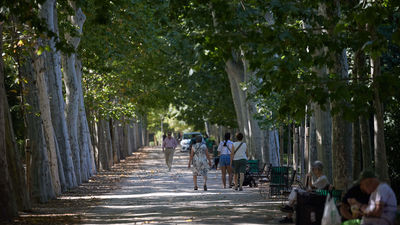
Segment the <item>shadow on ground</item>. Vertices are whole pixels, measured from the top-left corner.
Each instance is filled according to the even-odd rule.
[[[193,190],[192,172],[187,168],[188,158],[188,153],[176,151],[173,170],[169,172],[165,165],[161,149],[156,147],[151,148],[147,147],[142,149],[115,166],[111,171],[99,173],[88,182],[75,189],[65,193],[57,199],[45,204],[35,205],[32,213],[23,213],[13,224],[123,224],[277,224],[277,220],[282,216],[277,207],[281,202],[264,200],[255,188],[245,187],[243,193],[228,188],[223,190],[220,178],[220,171],[213,170],[209,172],[208,181],[208,191],[203,191],[200,187],[197,191]],[[202,180],[200,176],[199,185],[202,188]]]

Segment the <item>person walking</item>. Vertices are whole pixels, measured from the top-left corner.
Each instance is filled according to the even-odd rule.
[[[233,165],[234,175],[234,180],[235,190],[243,191],[242,185],[243,185],[245,170],[246,172],[246,167],[248,156],[247,147],[246,143],[242,142],[243,138],[243,134],[241,133],[236,134],[237,142],[234,142],[230,157],[231,161],[231,165]],[[238,185],[238,179],[240,176],[240,181]]]
[[[188,168],[191,168],[192,163],[193,165],[192,171],[193,171],[194,190],[198,190],[197,181],[197,176],[202,176],[203,178],[204,184],[203,189],[204,187],[204,191],[207,191],[207,174],[209,169],[211,165],[211,159],[209,156],[208,150],[206,146],[202,141],[202,137],[200,135],[196,137],[196,143],[192,146],[191,151],[190,157],[188,165]]]
[[[171,132],[168,132],[168,136],[164,139],[162,146],[162,151],[164,152],[165,156],[166,163],[169,171],[171,171],[175,149],[176,148],[178,144],[175,138],[173,137]]]
[[[233,185],[232,184],[232,173],[231,160],[230,158],[233,145],[233,143],[230,139],[230,133],[226,133],[224,137],[224,141],[221,141],[218,147],[219,159],[220,168],[221,170],[223,187],[226,188],[226,173],[228,172],[229,181],[229,185],[230,189]]]

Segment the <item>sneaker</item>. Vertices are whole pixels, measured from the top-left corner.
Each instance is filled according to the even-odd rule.
[[[279,209],[283,212],[289,213],[293,213],[294,210],[293,207],[289,206],[290,205],[286,205],[282,207]]]
[[[241,187],[240,186],[239,191],[243,191],[243,188]]]
[[[279,220],[279,222],[280,224],[293,223],[293,219],[288,217],[284,217],[283,219]]]
[[[204,191],[207,191],[207,187],[208,186],[204,185]]]
[[[195,185],[194,190],[198,190],[198,187],[196,186]]]

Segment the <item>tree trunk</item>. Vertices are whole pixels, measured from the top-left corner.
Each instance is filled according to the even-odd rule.
[[[56,138],[57,145],[59,148],[55,149],[57,157],[62,159],[58,161],[60,183],[62,191],[77,186],[74,169],[72,163],[70,146],[64,111],[64,107],[65,103],[62,91],[62,87],[61,64],[60,55],[55,46],[56,37],[47,41],[47,45],[50,47],[50,51],[44,51],[46,68],[46,82],[48,87],[48,94],[50,98],[49,100],[52,124],[54,130],[54,134]],[[48,29],[58,34],[57,15],[55,0],[47,0],[43,6],[41,15],[46,21]]]
[[[317,159],[323,162],[324,168],[324,172],[330,181],[332,178],[332,143],[331,145],[332,137],[332,122],[331,118],[329,104],[326,108],[326,110],[322,110],[321,107],[315,104],[315,119],[316,137]]]
[[[84,146],[79,146],[78,129],[79,128],[78,121],[80,96],[82,93],[80,83],[77,72],[80,68],[77,71],[77,58],[75,53],[71,53],[69,54],[63,54],[62,59],[64,79],[66,90],[66,107],[65,109],[70,141],[77,181],[79,184],[88,179],[87,174],[88,167],[86,157],[89,150],[86,145],[86,149],[80,149]],[[76,31],[78,34],[82,34],[83,24],[86,18],[80,8],[76,7],[75,3],[68,1],[69,5],[74,9],[75,15],[68,17],[69,21],[77,28]],[[68,43],[72,45],[76,51],[80,41],[80,37],[73,36],[69,33],[65,33],[65,37]]]
[[[310,153],[310,132],[309,118],[307,114],[305,117],[304,140],[304,172],[307,173],[308,173],[309,169]],[[308,111],[309,107],[307,105],[306,107],[306,111]]]
[[[239,128],[243,133],[245,137],[245,140],[248,145],[249,152],[250,158],[254,158],[259,159],[261,163],[267,163],[266,155],[269,153],[265,146],[263,142],[263,134],[259,126],[257,121],[253,118],[253,114],[256,112],[254,103],[247,101],[247,96],[246,92],[241,89],[240,85],[242,82],[246,82],[250,75],[246,71],[246,65],[238,54],[234,54],[233,53],[234,57],[226,62],[225,69],[228,75],[229,80],[235,109],[237,117]]]
[[[342,190],[346,190],[351,184],[353,180],[352,177],[352,148],[351,150],[352,142],[351,123],[343,119],[343,112],[337,112],[332,118],[332,153],[333,175],[333,185],[338,189]],[[342,50],[342,52],[336,53],[333,56],[335,61],[334,72],[339,75],[343,79],[348,79],[348,66],[347,61],[346,50]],[[340,102],[332,101],[332,108],[338,105],[346,104],[346,102]]]
[[[388,164],[386,156],[386,149],[384,135],[384,123],[383,106],[381,102],[379,90],[379,84],[377,80],[380,75],[381,77],[380,58],[378,57],[371,57],[371,70],[374,82],[373,84],[374,92],[374,107],[375,111],[374,118],[374,143],[375,165],[375,170],[379,178],[383,181],[390,183],[388,172]]]
[[[291,130],[292,130],[291,128],[291,124],[289,124],[288,127],[288,137],[287,154],[287,166],[293,165],[292,158],[292,145]]]
[[[2,179],[0,179],[0,221],[10,220],[18,215],[17,202],[13,193],[13,188],[11,180],[10,182],[10,177],[7,160],[7,156],[6,133],[11,131],[6,129],[6,113],[8,113],[6,110],[5,105],[8,105],[7,101],[5,88],[4,81],[4,66],[3,59],[1,56],[0,61],[0,174],[2,174]],[[3,23],[0,23],[0,53],[3,54],[3,32]]]
[[[293,125],[293,169],[299,172],[298,169],[298,161],[299,143],[299,129],[294,126],[296,125]]]
[[[26,97],[27,103],[30,105],[30,109],[27,113],[27,120],[28,128],[27,134],[30,141],[30,149],[32,157],[31,162],[31,176],[30,187],[32,199],[35,201],[43,203],[56,197],[53,186],[47,149],[48,147],[45,140],[44,123],[41,116],[41,111],[39,101],[39,92],[37,84],[37,77],[31,66],[33,64],[31,60],[28,60],[25,64],[24,68],[26,69],[25,76],[26,74],[27,84],[26,90],[27,92]]]
[[[45,137],[47,145],[48,158],[50,165],[50,170],[52,179],[52,183],[55,194],[57,195],[61,194],[61,187],[58,164],[57,153],[58,149],[58,145],[56,137],[54,132],[54,128],[52,122],[50,105],[49,98],[49,88],[47,84],[46,78],[51,76],[52,70],[54,66],[52,62],[51,55],[45,52],[43,54],[34,56],[34,64],[36,79],[37,77],[36,83],[38,90],[40,113],[43,122],[44,128]],[[49,0],[41,7],[40,12],[42,18],[45,18],[47,23],[50,24],[53,22],[53,18],[52,18],[54,6],[54,1]],[[38,41],[38,46],[44,47],[46,45],[46,41],[40,38],[39,37]]]
[[[283,166],[284,164],[284,129],[282,125],[279,128],[279,146],[280,162],[280,166]]]
[[[308,172],[310,172],[311,168],[311,163],[317,160],[318,158],[317,143],[317,139],[315,122],[315,118],[314,114],[316,114],[313,112],[311,117],[310,117],[309,140],[309,153],[308,168]]]
[[[304,171],[305,165],[304,167],[305,161],[305,126],[303,122],[299,128],[299,161],[301,173],[300,173],[302,177],[305,175]]]
[[[357,179],[362,170],[362,162],[361,145],[360,130],[360,126],[359,119],[357,119],[352,125],[353,135],[352,139],[353,159],[353,179]]]
[[[359,129],[361,142],[362,156],[362,168],[371,167],[372,163],[372,151],[371,142],[370,127],[368,119],[367,119],[363,116],[359,116]],[[356,75],[356,79],[361,79],[368,78],[368,69],[366,65],[366,58],[364,53],[362,50],[358,50],[355,54],[354,61],[354,66],[353,70]]]

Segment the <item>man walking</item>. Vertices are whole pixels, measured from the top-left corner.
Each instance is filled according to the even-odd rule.
[[[162,149],[165,155],[165,158],[167,166],[169,171],[171,171],[173,159],[173,156],[176,148],[178,144],[175,138],[171,136],[171,132],[169,130],[168,135],[164,140],[162,145]]]

